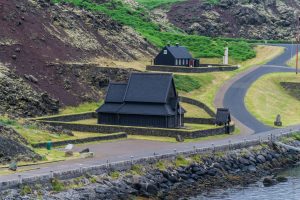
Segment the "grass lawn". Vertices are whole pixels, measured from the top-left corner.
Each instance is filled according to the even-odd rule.
[[[71,106],[66,107],[62,109],[61,109],[59,114],[63,114],[61,115],[68,114],[72,114],[88,112],[93,112],[97,109],[98,109],[99,106],[103,104],[103,100],[99,102],[88,102],[81,104],[78,106],[71,107]]]
[[[173,4],[177,2],[181,2],[186,0],[135,0],[141,5],[142,5],[151,10],[162,6],[165,6]]]
[[[211,118],[211,116],[206,113],[206,111],[194,105],[189,104],[185,103],[181,103],[182,107],[188,112],[185,115],[185,117],[202,118]]]
[[[292,67],[296,67],[296,56],[295,56],[291,58],[287,63],[288,66]],[[298,54],[299,56],[298,65],[300,68],[300,53]]]
[[[254,83],[251,87],[247,93],[245,100],[246,106],[249,111],[259,120],[268,125],[273,126],[274,121],[277,115],[280,114],[282,119],[283,125],[286,126],[292,125],[300,123],[300,102],[295,98],[290,95],[280,86],[280,82],[286,82],[284,81],[293,82],[300,82],[300,78],[293,73],[274,73],[272,74],[266,75],[261,78]]]

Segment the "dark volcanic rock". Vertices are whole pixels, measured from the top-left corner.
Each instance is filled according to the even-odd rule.
[[[189,0],[173,4],[168,13],[167,16],[170,22],[186,31],[186,32],[196,34],[208,36],[221,36],[254,39],[290,39],[294,38],[295,32],[294,24],[296,23],[294,11],[300,9],[300,2],[292,0],[288,1],[280,0],[276,1],[272,0],[248,1],[236,0],[222,0],[218,3],[214,4],[210,4],[205,1],[193,0]]]
[[[12,161],[27,161],[40,160],[42,156],[40,156],[26,146],[27,144],[26,140],[15,131],[13,129],[1,126],[0,127],[0,163],[2,164],[6,164],[11,162]]]

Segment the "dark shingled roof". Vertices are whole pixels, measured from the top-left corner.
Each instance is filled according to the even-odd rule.
[[[167,50],[176,58],[179,59],[192,59],[192,56],[189,52],[186,47],[180,46],[166,46]]]
[[[172,74],[164,73],[133,73],[130,77],[124,100],[126,102],[137,102],[160,103],[166,103],[168,94],[168,91],[172,82],[173,77]]]
[[[172,108],[168,105],[162,104],[141,104],[133,103],[135,104],[127,103],[122,106],[119,111],[120,114],[127,114],[146,115],[159,115],[157,116],[165,115],[163,116],[174,115],[175,113],[175,111],[171,109]]]
[[[121,103],[106,103],[104,104],[97,109],[96,112],[111,113],[118,113],[119,109],[121,108],[123,104]]]
[[[124,98],[125,93],[127,86],[127,84],[125,83],[110,83],[109,86],[106,97],[105,102],[108,103],[122,103]]]

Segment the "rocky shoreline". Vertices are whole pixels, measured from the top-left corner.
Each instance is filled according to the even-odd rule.
[[[295,165],[300,159],[300,154],[298,152],[274,145],[273,143],[269,143],[227,152],[214,152],[210,154],[197,154],[186,157],[179,155],[173,160],[160,160],[154,163],[150,163],[146,166],[137,165],[133,164],[130,170],[120,172],[112,168],[105,174],[97,175],[87,175],[74,179],[61,181],[55,178],[50,183],[41,185],[23,185],[18,189],[3,191],[0,195],[6,199],[31,199],[40,198],[49,200],[60,199],[79,199],[83,200],[98,199],[136,199],[136,197],[155,199],[186,199],[190,197],[198,195],[205,191],[221,188],[227,188],[239,185],[246,185],[260,180],[264,177],[268,177],[274,185],[276,182],[276,176],[273,176],[278,170]],[[299,147],[300,142],[295,140],[289,140],[288,145]],[[286,178],[277,178],[277,181],[286,181]]]

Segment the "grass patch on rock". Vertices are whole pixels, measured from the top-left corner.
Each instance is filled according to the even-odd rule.
[[[64,115],[65,114],[73,114],[89,112],[93,112],[100,107],[103,103],[103,101],[99,101],[101,102],[89,102],[83,103],[77,106],[70,106],[63,108],[60,112],[60,114]]]

